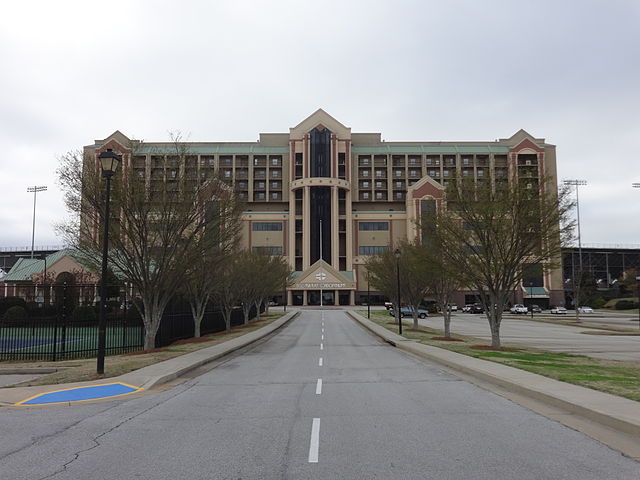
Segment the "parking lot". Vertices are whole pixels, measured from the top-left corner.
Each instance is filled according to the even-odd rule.
[[[630,361],[640,363],[640,336],[622,335],[615,335],[610,332],[577,326],[557,325],[529,320],[526,314],[516,315],[505,312],[501,326],[501,337],[503,344],[520,344],[552,351],[587,355],[592,357],[615,360]],[[472,314],[458,312],[452,314],[451,332],[491,340],[487,317],[483,314]],[[628,328],[638,328],[638,314],[621,314],[608,313],[582,314],[580,319],[590,323],[596,323]],[[441,329],[443,321],[441,316],[433,316],[419,321],[421,325]],[[570,311],[565,315],[551,315],[546,311],[542,314],[534,314],[537,318],[570,320],[574,319],[574,312]]]

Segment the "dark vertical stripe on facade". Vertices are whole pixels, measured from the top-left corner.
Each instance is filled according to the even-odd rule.
[[[311,256],[310,263],[313,264],[320,258],[320,238],[322,234],[322,257],[327,263],[331,264],[331,253],[332,249],[331,240],[331,229],[334,228],[331,221],[331,191],[330,187],[310,187],[310,246]],[[322,232],[320,232],[320,220],[322,220]]]
[[[315,127],[310,133],[310,177],[331,177],[331,133],[327,128],[320,131]]]

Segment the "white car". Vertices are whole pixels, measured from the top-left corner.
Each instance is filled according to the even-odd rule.
[[[516,314],[526,314],[528,311],[527,307],[521,304],[515,304],[510,310],[511,313]]]
[[[552,307],[550,311],[551,314],[567,314],[567,312],[566,308],[558,306],[554,307]]]
[[[594,313],[594,311],[591,307],[587,306],[583,306],[579,307],[579,312],[582,313]]]
[[[456,304],[448,304],[449,311],[453,312],[457,312],[458,308]]]

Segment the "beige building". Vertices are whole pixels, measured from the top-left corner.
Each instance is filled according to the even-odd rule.
[[[540,175],[556,177],[555,147],[520,130],[509,138],[482,142],[392,142],[382,140],[380,133],[356,133],[320,109],[285,133],[261,133],[257,142],[239,143],[217,142],[189,143],[189,153],[183,161],[162,152],[165,143],[145,143],[132,155],[127,147],[131,141],[119,132],[84,149],[95,155],[107,148],[124,154],[124,174],[137,175],[152,191],[155,185],[174,182],[183,175],[195,181],[201,181],[216,173],[227,179],[239,196],[246,201],[243,238],[246,247],[286,257],[295,273],[293,283],[288,292],[288,304],[332,305],[360,303],[366,299],[367,288],[364,264],[367,256],[392,247],[403,238],[414,239],[417,235],[415,220],[423,209],[432,209],[442,197],[444,189],[452,179],[469,177],[478,182],[506,182],[510,179],[525,179],[535,185]],[[514,293],[514,300],[544,305],[561,303],[563,299],[561,274],[557,271],[528,278],[522,290]],[[473,292],[459,292],[456,301],[460,304],[473,302]]]

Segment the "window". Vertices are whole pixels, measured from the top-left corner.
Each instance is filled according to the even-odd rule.
[[[345,160],[346,154],[341,152],[339,153],[338,154],[338,164],[341,165],[345,165]]]
[[[277,178],[281,177],[280,176],[280,171],[278,170],[272,170],[271,173],[272,177]]]
[[[388,250],[388,246],[359,246],[359,255],[373,255],[381,253]]]
[[[369,170],[364,170],[362,171],[361,172],[362,176],[364,177],[368,177],[369,175]]]
[[[283,231],[283,226],[281,222],[252,222],[252,231]]]
[[[426,164],[430,166],[431,165],[433,164],[433,159],[431,158],[427,158],[426,160]]]
[[[363,183],[362,181],[362,188],[369,188],[369,183],[368,181],[364,181]]]
[[[404,196],[403,192],[396,192],[396,197],[398,200],[402,200],[404,197]]]
[[[278,192],[272,192],[271,194],[271,198],[274,200],[278,200],[280,197],[280,193]]]
[[[470,159],[465,157],[465,158],[462,159],[462,164],[466,166],[470,164]]]
[[[396,170],[396,175],[397,177],[401,177],[403,175],[403,171],[401,170]]]
[[[484,176],[484,172],[483,169],[478,169],[477,171],[477,175],[478,177],[482,177]]]
[[[369,192],[362,192],[362,199],[368,200],[370,197],[370,196]]]
[[[410,176],[412,177],[416,177],[418,176],[418,172],[415,170],[411,170],[410,172]]]
[[[276,189],[280,187],[279,183],[277,182],[272,182],[271,184],[271,188],[272,188]]]
[[[272,165],[274,166],[278,166],[279,164],[279,159],[277,158],[272,158]]]
[[[376,177],[382,177],[383,171],[381,170],[376,170]]]
[[[381,181],[377,181],[376,184],[376,188],[383,188],[383,185]]]
[[[383,193],[381,192],[376,192],[376,199],[378,200],[382,200],[383,198]]]
[[[413,165],[417,164],[417,159],[415,157],[411,157],[409,160],[409,162],[412,166]]]
[[[265,198],[265,193],[263,192],[258,192],[257,195],[257,199],[260,200],[264,200]]]
[[[359,231],[389,231],[389,226],[388,222],[368,222],[362,221],[358,223]]]
[[[397,182],[396,183],[396,187],[399,189],[403,188],[403,183],[399,181]]]
[[[230,178],[231,176],[231,172],[232,174],[231,170],[225,170],[224,173],[225,178]]]
[[[251,248],[254,253],[259,253],[267,255],[282,255],[283,253],[283,247],[281,246],[255,246]]]

